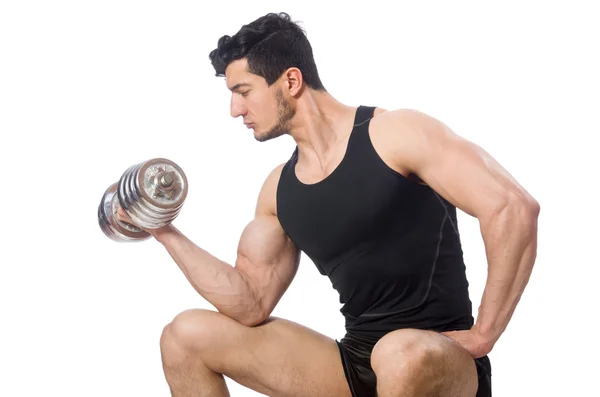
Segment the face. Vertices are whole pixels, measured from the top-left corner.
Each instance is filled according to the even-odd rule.
[[[285,96],[284,92],[285,88],[283,79],[268,86],[264,78],[248,72],[246,59],[242,59],[231,63],[226,70],[226,80],[228,89],[232,92],[230,108],[232,117],[243,117],[243,121],[246,126],[253,129],[255,139],[261,142],[275,138],[288,132],[295,112],[289,100]]]

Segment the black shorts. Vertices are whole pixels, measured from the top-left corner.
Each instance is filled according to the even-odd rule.
[[[345,375],[350,387],[353,397],[376,397],[376,377],[370,364],[370,356],[376,341],[362,341],[354,337],[350,334],[346,334],[344,338],[337,342],[341,355]],[[491,397],[491,364],[488,355],[475,360],[478,375],[479,385],[476,397]]]

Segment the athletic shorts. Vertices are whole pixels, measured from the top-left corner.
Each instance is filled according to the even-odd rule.
[[[360,340],[348,333],[340,341],[336,341],[340,351],[345,375],[350,387],[353,397],[376,397],[376,377],[370,364],[370,356],[376,340],[368,341]],[[478,375],[479,385],[476,397],[491,397],[491,364],[488,355],[475,360]]]

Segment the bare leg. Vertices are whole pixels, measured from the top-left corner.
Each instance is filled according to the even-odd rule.
[[[259,326],[247,327],[219,313],[205,310],[189,310],[178,315],[164,330],[161,340],[161,353],[165,375],[173,397],[230,397],[225,383],[224,375],[240,384],[265,395],[281,397],[332,397],[350,397],[350,392],[343,371],[340,355],[335,341],[323,335],[293,322],[277,318],[271,318]]]
[[[165,376],[171,392],[171,395],[175,397],[196,396],[230,397],[223,376],[208,369],[201,359],[198,355],[189,354],[185,347],[179,345],[176,334],[171,323],[164,328],[161,338],[161,355]]]
[[[374,347],[371,358],[371,364],[377,376],[377,387],[378,397],[475,397],[478,385],[478,381],[476,367],[473,359],[469,353],[457,344],[448,338],[435,332],[410,329],[394,331],[384,336]]]

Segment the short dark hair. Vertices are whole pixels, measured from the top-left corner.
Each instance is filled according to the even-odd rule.
[[[243,58],[247,58],[248,64],[248,71],[264,78],[269,86],[273,84],[281,75],[284,71],[291,67],[297,67],[302,73],[303,79],[306,85],[316,90],[325,90],[318,73],[313,54],[312,47],[303,29],[295,22],[291,21],[291,17],[286,13],[269,13],[242,27],[233,37],[225,35],[219,39],[217,48],[210,52],[209,58],[215,70],[216,76],[221,77],[225,76],[225,70],[230,63]]]

